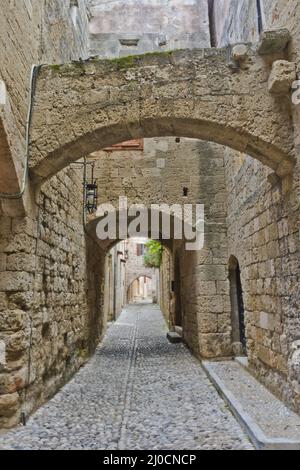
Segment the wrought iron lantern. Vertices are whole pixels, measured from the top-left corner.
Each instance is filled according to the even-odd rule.
[[[91,214],[95,212],[97,209],[98,188],[96,182],[92,183],[87,183],[86,186],[86,207],[87,211]]]

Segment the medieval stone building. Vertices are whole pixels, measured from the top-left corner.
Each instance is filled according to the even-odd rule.
[[[239,356],[251,375],[296,413],[300,413],[300,149],[300,117],[299,80],[300,9],[298,0],[128,0],[45,0],[2,0],[0,20],[0,431],[12,428],[27,420],[85,365],[105,336],[108,323],[115,322],[128,302],[140,299],[141,288],[133,284],[140,278],[152,280],[142,296],[158,303],[172,333],[176,331],[197,360],[232,363]],[[149,211],[152,205],[204,205],[204,246],[199,250],[186,250],[186,240],[157,234],[163,246],[160,269],[146,268],[134,241],[117,233],[111,238],[100,240],[96,229],[104,214],[100,209],[105,203],[117,209],[117,220],[123,216],[119,208],[120,196],[129,204],[143,204]],[[97,188],[97,204],[87,194]],[[145,238],[151,238],[151,222]]]

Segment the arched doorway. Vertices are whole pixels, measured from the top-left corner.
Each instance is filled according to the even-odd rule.
[[[232,337],[233,351],[236,356],[243,355],[247,356],[247,343],[246,334],[245,313],[241,275],[240,265],[236,257],[232,256],[229,262],[229,273],[230,289],[231,311]]]

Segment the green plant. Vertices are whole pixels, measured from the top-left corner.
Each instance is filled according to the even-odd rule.
[[[157,241],[151,240],[146,244],[146,251],[144,257],[144,262],[146,267],[150,267],[159,268],[161,265],[163,248],[161,243]]]

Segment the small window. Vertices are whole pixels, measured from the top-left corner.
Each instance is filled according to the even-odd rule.
[[[144,256],[145,252],[145,245],[143,244],[137,244],[137,256]]]

